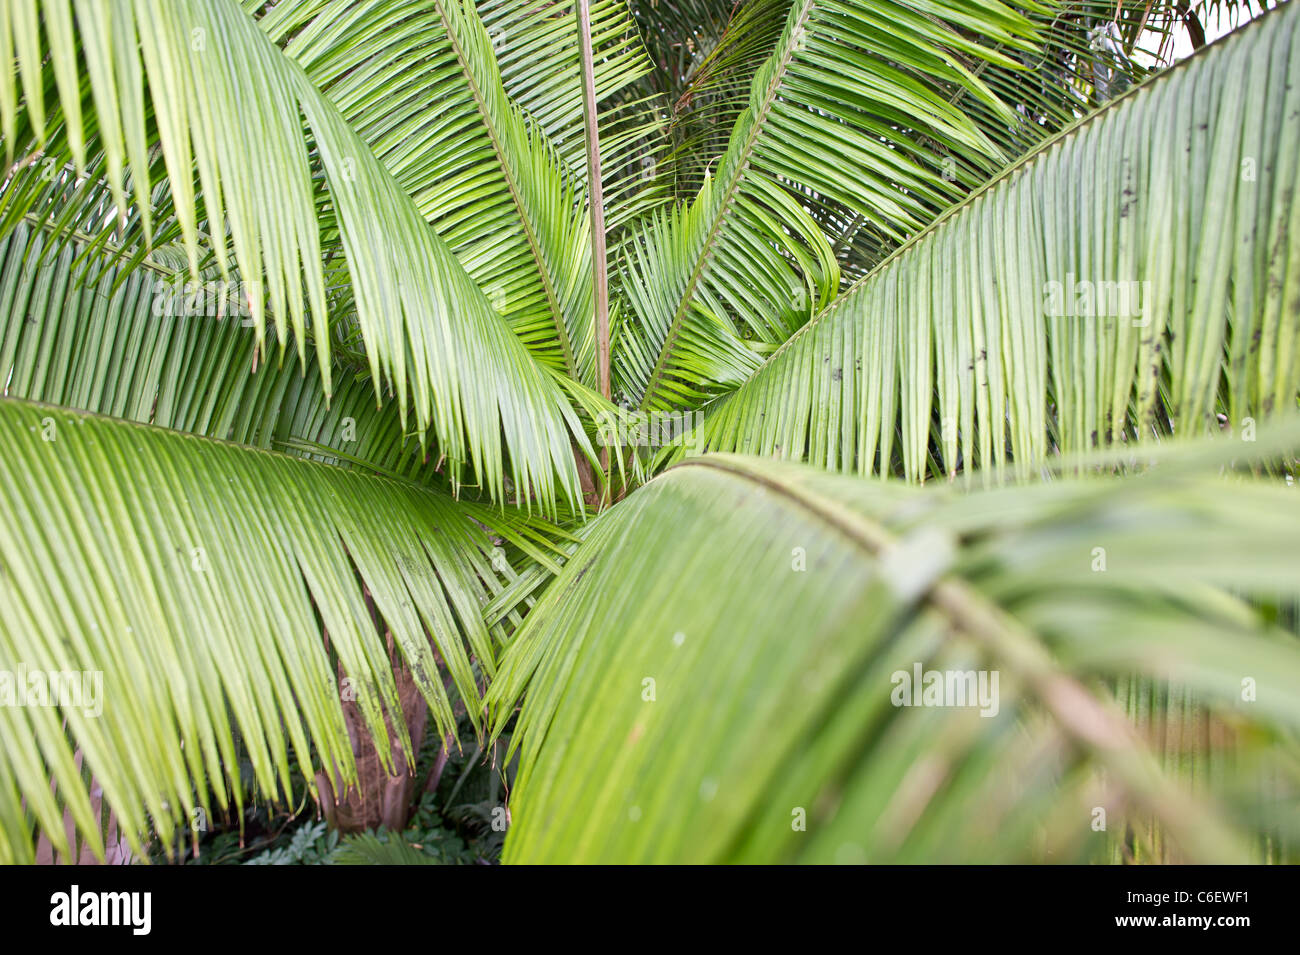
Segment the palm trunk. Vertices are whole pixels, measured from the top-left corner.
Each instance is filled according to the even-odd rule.
[[[330,826],[344,832],[354,832],[383,827],[396,832],[404,828],[413,811],[421,780],[408,764],[408,759],[389,717],[385,721],[389,732],[391,765],[398,771],[395,775],[387,772],[368,730],[362,714],[356,702],[344,700],[342,705],[358,776],[356,787],[343,787],[340,780],[320,771],[316,775],[321,810]],[[412,746],[411,765],[416,762],[427,722],[427,703],[408,670],[394,661],[394,672],[398,699]]]

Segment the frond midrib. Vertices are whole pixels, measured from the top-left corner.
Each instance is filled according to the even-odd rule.
[[[804,0],[795,29],[789,31],[790,40],[783,51],[779,66],[773,73],[742,148],[736,153],[724,193],[720,199],[684,292],[671,321],[654,368],[647,383],[638,407],[644,410],[655,393],[655,389],[666,373],[668,357],[694,298],[695,290],[704,273],[715,242],[749,166],[749,159],[757,143],[792,58],[799,33],[815,5],[815,0]]]
[[[304,445],[310,444],[321,450],[313,453],[325,454],[354,462],[355,466],[346,468],[331,463],[228,439],[160,425],[150,422],[116,416],[65,405],[0,394],[0,402],[46,410],[123,425],[150,433],[181,437],[203,443],[219,445],[295,462],[300,466],[314,466],[389,482],[418,492],[451,495],[449,491],[417,483],[362,459],[323,445],[297,440]],[[292,443],[283,440],[275,442],[287,446]]]
[[[1099,120],[1114,108],[1179,72],[1189,63],[1201,57],[1230,37],[1236,37],[1255,28],[1278,10],[1285,9],[1285,5],[1272,8],[1235,31],[1197,50],[1177,63],[1153,74],[1142,82],[1129,88],[1093,111],[1044,140],[989,180],[943,212],[932,222],[900,246],[868,272],[843,291],[833,303],[814,316],[774,350],[755,373],[760,371],[812,329],[831,316],[852,296],[864,286],[884,272],[899,257],[929,237],[950,220],[956,217],[988,193],[1008,182],[1025,168],[1035,162],[1062,141]],[[722,396],[723,402],[731,396]]]
[[[970,637],[1001,664],[1007,664],[1022,677],[1031,692],[1075,743],[1091,752],[1119,777],[1125,789],[1148,811],[1166,820],[1188,844],[1231,846],[1235,842],[1214,819],[1185,797],[1160,771],[1145,745],[1122,719],[1104,705],[1074,677],[1056,667],[1032,632],[961,577],[943,574],[918,597],[949,622],[948,633],[960,632]],[[664,473],[684,468],[702,468],[726,474],[771,491],[785,501],[812,516],[874,560],[883,560],[899,541],[879,523],[825,495],[779,479],[754,466],[746,467],[742,456],[712,455],[684,460]]]
[[[482,90],[467,62],[462,45],[448,18],[443,0],[435,0],[435,6],[446,31],[450,45],[473,98],[514,204],[516,208],[551,311],[569,375],[576,380],[581,379],[563,310],[551,276],[538,242],[535,228],[522,200],[518,183],[511,165],[507,160],[496,129],[490,117]]]

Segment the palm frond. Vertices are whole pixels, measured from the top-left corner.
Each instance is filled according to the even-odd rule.
[[[653,67],[626,0],[600,0],[590,5],[594,74],[598,114],[607,227],[616,236],[631,217],[663,203],[667,141],[660,114],[664,106],[655,96],[642,94],[636,82],[650,73]],[[573,178],[586,184],[585,131],[582,119],[582,88],[573,0],[541,5],[519,0],[477,0],[478,11],[492,39],[506,91],[552,142]]]
[[[825,467],[862,473],[902,473],[913,480],[977,467],[994,474],[1012,459],[1016,475],[1032,474],[1053,450],[1072,452],[1174,431],[1197,433],[1226,423],[1249,439],[1257,418],[1294,407],[1300,382],[1300,312],[1292,303],[1297,264],[1295,181],[1300,165],[1296,39],[1300,9],[1289,4],[1124,95],[1013,167],[891,258],[793,337],[745,385],[713,406],[702,428],[709,448],[804,459]]]
[[[269,310],[282,348],[291,330],[304,363],[308,340],[314,345],[326,390],[330,391],[330,342],[322,236],[338,235],[373,382],[391,382],[403,419],[412,412],[419,434],[431,433],[456,472],[465,466],[499,500],[509,473],[521,504],[528,492],[545,507],[580,497],[570,438],[591,453],[581,427],[554,378],[535,362],[413,203],[336,108],[233,0],[199,0],[182,6],[150,0],[77,3],[77,31],[65,30],[69,0],[34,0],[4,6],[5,29],[19,55],[23,110],[37,149],[60,120],[45,111],[47,71],[57,79],[70,71],[98,77],[92,108],[83,108],[80,90],[57,82],[68,142],[76,160],[77,142],[94,139],[105,156],[126,157],[141,207],[149,201],[146,129],[156,128],[175,212],[192,272],[197,274],[201,240],[208,243],[224,278],[237,262],[260,339]],[[0,127],[12,128],[15,77],[0,82]],[[26,144],[21,129],[5,139],[7,151]],[[255,142],[264,161],[248,163],[245,150]]]
[[[668,252],[654,248],[670,240],[651,229],[638,238],[653,251],[639,261],[630,256],[628,284],[661,289],[652,312],[631,301],[654,358],[647,364],[636,351],[623,362],[628,395],[642,409],[667,405],[678,381],[692,382],[700,363],[689,343],[708,331],[690,327],[710,320],[734,325],[733,338],[748,334],[763,343],[778,344],[825,304],[838,288],[839,272],[826,237],[787,186],[812,192],[851,208],[900,242],[960,194],[959,181],[979,182],[964,171],[946,177],[943,157],[954,154],[991,173],[1004,158],[995,145],[944,94],[951,88],[962,89],[1000,111],[1009,124],[1015,117],[959,59],[1017,65],[993,44],[1032,50],[1030,21],[1000,3],[984,4],[974,13],[963,3],[824,4],[807,1],[793,5],[775,50],[753,78],[748,106],[737,119],[727,150],[718,163],[717,185],[706,184],[689,216],[701,224]],[[665,274],[638,267],[644,262],[672,261],[675,267]],[[971,40],[958,27],[979,28],[987,39]]]
[[[996,105],[972,96],[965,87],[945,91],[949,102],[968,116],[1008,159],[1017,159],[1089,112],[1172,62],[1171,40],[1185,4],[1160,0],[1140,6],[1119,4],[1104,0],[1054,0],[1018,5],[1038,36],[1032,50],[998,47],[1012,62],[970,62],[971,69],[997,98]],[[827,233],[832,236],[845,276],[856,281],[896,249],[897,241],[859,211],[817,195],[812,200]],[[985,181],[986,172],[958,153],[944,156],[945,177],[964,186]],[[1014,110],[1015,121],[1008,124],[1002,103]]]
[[[803,299],[827,303],[839,279],[829,250],[809,218],[775,184],[765,190],[768,206],[740,199],[730,233],[736,240],[729,248],[724,267],[717,268],[711,281],[703,281],[701,264],[707,260],[719,206],[732,203],[732,197],[719,194],[713,181],[708,179],[696,200],[675,210],[659,210],[635,232],[623,251],[620,291],[627,305],[613,342],[616,390],[639,407],[668,408],[694,405],[717,389],[737,386],[761,366],[761,353],[745,341],[778,342],[790,336],[803,319],[795,308],[768,312],[763,303],[775,300],[796,300],[803,287],[801,274],[775,250],[782,247],[806,266],[808,275],[818,275],[817,287],[808,289]],[[802,235],[816,256],[805,251],[800,238],[785,231],[786,221],[805,226]],[[751,321],[739,329],[730,317],[738,307]],[[759,264],[761,270],[746,274],[742,263]],[[729,267],[741,264],[740,273]]]
[[[394,405],[375,406],[373,388],[348,368],[335,364],[333,401],[327,402],[317,365],[301,369],[293,362],[259,365],[255,333],[244,302],[221,280],[176,283],[168,270],[142,265],[132,268],[113,264],[114,255],[85,242],[54,242],[42,231],[20,222],[0,243],[0,394],[142,422],[258,447],[310,454],[331,463],[351,463],[421,483],[437,482],[438,476],[415,436],[405,433]]]
[[[641,82],[643,87],[664,99],[671,110],[667,132],[673,142],[670,162],[674,195],[681,200],[697,194],[711,165],[724,152],[730,132],[745,105],[754,74],[770,54],[780,36],[791,0],[663,0],[633,0],[631,7],[656,69]]]
[[[387,476],[448,492],[452,488],[436,461],[423,452],[416,436],[405,432],[393,403],[375,407],[372,387],[345,365],[335,365],[335,397],[327,403],[315,365],[302,371],[292,362],[258,366],[254,331],[241,301],[219,282],[174,284],[170,272],[143,264],[130,268],[116,264],[114,254],[103,245],[48,241],[44,232],[21,224],[0,241],[0,368],[4,368],[1,395],[150,424]],[[500,643],[518,626],[537,589],[556,574],[573,547],[574,537],[561,529],[507,508],[494,514],[493,579],[486,580],[492,612],[487,622]]]
[[[211,795],[221,807],[243,798],[232,734],[236,729],[263,794],[290,796],[289,758],[355,782],[355,769],[340,699],[355,699],[381,754],[388,754],[389,722],[409,754],[389,653],[410,670],[443,736],[457,725],[439,670],[443,666],[476,725],[480,708],[478,679],[469,656],[490,676],[497,651],[480,609],[509,585],[495,541],[503,537],[546,559],[538,546],[518,532],[518,520],[408,483],[269,452],[6,398],[0,403],[2,510],[9,516],[0,532],[0,659],[31,672],[94,677],[97,699],[30,700],[30,686],[6,670],[3,690],[28,702],[0,707],[0,855],[6,862],[30,858],[33,824],[66,853],[62,806],[69,808],[81,834],[103,855],[82,776],[72,757],[78,748],[133,847],[152,828],[169,845],[174,826]]]
[[[447,0],[417,11],[405,2],[354,3],[322,0],[274,5],[258,23],[301,66],[371,148],[537,358],[575,378],[591,377],[593,361],[590,246],[578,180],[565,166],[544,133],[507,97],[489,35],[471,4]],[[357,35],[380,38],[364,45],[354,42]]]
[[[1095,475],[967,493],[834,475],[790,463],[726,455],[695,458],[661,476],[598,519],[585,543],[528,619],[488,693],[498,729],[528,686],[513,739],[523,744],[505,858],[512,862],[998,862],[1106,859],[1131,825],[1152,817],[1185,861],[1238,861],[1261,857],[1268,837],[1276,858],[1294,855],[1297,747],[1300,641],[1267,619],[1300,597],[1299,517],[1292,490],[1272,481],[1221,475],[1239,447],[1223,440],[1165,456],[1152,470],[1120,481]],[[1207,754],[1226,768],[1192,782],[1162,768],[1114,701],[1114,681],[1135,675],[1188,694],[1213,713],[1230,748]],[[1298,444],[1295,425],[1255,448],[1265,458]],[[1238,596],[1259,599],[1271,611],[1254,613]]]

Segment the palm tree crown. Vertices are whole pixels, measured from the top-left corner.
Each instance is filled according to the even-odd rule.
[[[497,0],[12,0],[1,7],[0,362],[0,861],[32,861],[37,840],[70,857],[81,840],[102,858],[107,813],[126,845],[173,844],[198,809],[233,811],[307,787],[329,817],[380,776],[412,779],[427,721],[445,742],[463,717],[483,745],[507,733],[519,762],[506,859],[636,861],[1294,859],[1300,560],[1293,494],[1300,367],[1300,12],[1288,3],[1171,67],[1170,43],[1204,5],[1076,0],[684,0],[533,3]],[[915,674],[970,674],[997,688],[982,710],[897,689]],[[103,677],[97,704],[73,677]],[[1089,828],[1097,807],[1124,821]]]

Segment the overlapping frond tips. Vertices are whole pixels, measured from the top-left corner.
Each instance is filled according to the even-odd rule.
[[[370,385],[347,366],[336,365],[334,401],[327,403],[316,366],[258,364],[255,335],[243,301],[219,280],[178,284],[175,275],[154,265],[123,265],[109,245],[51,241],[45,232],[21,223],[0,241],[0,363],[6,369],[2,395],[145,423],[391,477],[444,491],[451,486],[438,464],[403,427],[393,403],[376,407]],[[490,521],[501,554],[494,553],[494,569],[502,580],[485,580],[493,607],[489,625],[497,640],[504,642],[534,590],[556,573],[572,545],[567,532],[504,507]]]
[[[615,235],[631,217],[666,200],[662,166],[668,143],[661,114],[664,104],[641,93],[639,81],[654,69],[626,0],[599,0],[590,4],[594,75],[607,229]],[[587,178],[581,77],[574,2],[567,0],[540,6],[523,0],[477,0],[477,9],[492,39],[506,92],[542,129],[575,179],[585,184]]]
[[[593,376],[590,245],[581,186],[541,129],[507,97],[491,40],[471,3],[442,0],[419,10],[403,2],[324,2],[276,4],[258,23],[306,72],[363,138],[538,360],[579,379]],[[354,43],[358,34],[375,38],[367,44]]]
[[[839,271],[832,247],[808,209],[813,193],[867,216],[881,232],[900,242],[978,179],[947,160],[963,156],[968,166],[990,172],[1004,159],[997,147],[945,94],[961,88],[1014,122],[1014,115],[978,78],[966,63],[989,62],[1017,65],[999,46],[1032,50],[1030,21],[1001,3],[984,4],[974,13],[963,3],[840,4],[807,2],[794,3],[774,52],[753,76],[748,105],[739,115],[713,184],[699,200],[701,228],[678,245],[688,256],[680,275],[632,270],[629,281],[670,290],[661,312],[637,316],[644,327],[659,330],[658,349],[646,372],[630,375],[630,396],[644,409],[667,403],[675,381],[692,380],[694,362],[674,355],[694,314],[702,310],[761,343],[780,344],[838,291]],[[966,35],[977,25],[984,37],[977,42]]]
[[[1180,4],[1163,0],[1139,6],[1113,3],[1108,0],[1052,0],[1018,5],[1037,37],[1031,48],[1001,44],[994,45],[1007,59],[970,61],[970,69],[997,98],[993,102],[974,96],[964,86],[948,87],[943,94],[1008,160],[1019,158],[1090,111],[1172,61],[1167,44],[1171,19],[1181,19]],[[813,201],[825,229],[832,238],[847,279],[859,279],[897,248],[898,238],[867,215],[818,194]],[[944,151],[940,177],[965,189],[982,184],[989,177],[986,165],[959,152]],[[1009,123],[1003,103],[1015,112]]]
[[[258,363],[255,330],[237,288],[214,277],[201,282],[175,281],[176,274],[156,266],[119,264],[111,248],[80,241],[58,242],[22,221],[0,241],[0,365],[4,370],[3,394],[265,448],[313,454],[414,480],[438,479],[416,437],[405,432],[394,405],[376,407],[372,387],[347,367],[335,365],[333,401],[327,402],[317,366]]]
[[[1295,853],[1295,777],[1279,767],[1295,764],[1300,646],[1283,628],[1300,592],[1300,511],[1281,482],[1223,477],[1222,464],[1240,453],[1236,442],[1225,441],[1124,480],[1093,476],[968,493],[857,479],[765,459],[707,455],[670,470],[596,520],[588,538],[517,636],[488,695],[498,729],[529,687],[513,736],[522,754],[505,857],[510,862],[982,862],[1105,860],[1121,840],[1089,826],[1099,805],[1111,814],[1109,831],[1144,830],[1152,818],[1178,859],[1223,862]],[[1183,753],[1162,770],[1152,753],[1171,737],[1143,741],[1122,716],[1107,681],[1133,678],[1196,701],[1174,733],[1210,723],[1229,745],[1200,756],[1230,770],[1197,774],[1195,791],[1177,776]],[[1295,447],[1300,431],[1292,427],[1268,453]],[[1254,614],[1239,596],[1258,598],[1269,610]],[[1258,691],[1242,704],[1243,677]]]
[[[673,142],[671,164],[676,195],[688,198],[697,192],[708,169],[725,150],[729,135],[748,100],[754,74],[768,58],[781,35],[791,0],[747,0],[737,3],[732,0],[695,0],[667,3],[632,1],[632,8],[657,68],[645,83],[665,95],[672,114],[668,130]]]
[[[183,6],[149,0],[77,3],[76,32],[64,31],[69,1],[26,0],[4,6],[3,17],[20,59],[24,106],[38,137],[46,133],[43,57],[55,77],[80,67],[100,78],[102,95],[94,97],[95,133],[106,155],[125,155],[142,205],[147,195],[146,116],[151,116],[166,165],[167,180],[192,270],[197,272],[201,246],[209,243],[223,277],[236,262],[260,336],[270,311],[282,346],[292,330],[300,355],[313,343],[326,389],[330,389],[330,340],[321,235],[337,233],[375,388],[390,383],[403,417],[412,412],[418,433],[430,432],[455,472],[465,467],[499,500],[508,474],[520,501],[535,500],[547,507],[580,497],[570,440],[588,445],[578,421],[553,379],[544,373],[402,189],[333,105],[232,0],[196,0]],[[59,104],[68,130],[83,116],[79,89],[60,89]],[[16,101],[13,76],[1,82],[0,112]],[[264,160],[250,164],[245,153],[254,143]]]
[[[902,473],[913,480],[975,468],[994,474],[1011,460],[1016,475],[1032,474],[1055,450],[1071,452],[1170,431],[1195,432],[1227,425],[1249,439],[1257,418],[1294,407],[1300,384],[1300,312],[1292,303],[1297,259],[1295,181],[1300,171],[1297,37],[1300,9],[1289,4],[1130,92],[1013,167],[894,256],[801,330],[743,386],[710,409],[702,433],[709,448],[804,459],[828,468],[865,473]]]
[[[389,751],[385,715],[405,746],[389,651],[409,669],[442,733],[456,726],[440,665],[476,722],[480,692],[469,654],[490,674],[496,653],[480,609],[506,585],[495,569],[494,535],[519,536],[493,511],[391,479],[135,424],[3,399],[0,509],[8,516],[0,532],[0,655],[11,668],[93,677],[95,699],[58,699],[59,706],[1,706],[0,854],[11,862],[28,856],[32,820],[66,853],[62,806],[68,806],[82,836],[96,846],[99,834],[73,754],[79,748],[123,830],[138,841],[152,827],[165,841],[193,807],[242,799],[232,733],[236,728],[263,794],[289,795],[289,757],[355,782],[352,752],[339,700],[354,698],[382,754]]]

